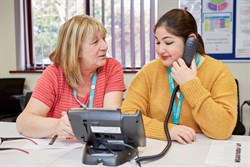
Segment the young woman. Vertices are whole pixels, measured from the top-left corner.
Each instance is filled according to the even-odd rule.
[[[203,41],[201,37],[197,32],[197,27],[195,19],[188,11],[180,9],[173,9],[163,15],[155,25],[155,49],[159,57],[146,65],[139,71],[129,87],[128,92],[122,105],[122,112],[127,113],[131,113],[138,109],[142,111],[145,130],[147,137],[165,140],[166,136],[164,130],[164,122],[173,89],[178,84],[180,88],[172,111],[172,115],[168,123],[168,128],[170,133],[171,139],[179,142],[183,144],[190,143],[196,140],[196,133],[203,133],[210,138],[219,139],[226,139],[230,137],[235,126],[237,117],[237,92],[234,78],[226,66],[219,61],[212,58],[205,53]],[[186,39],[191,36],[198,39],[198,47],[190,68],[187,66],[182,58]]]

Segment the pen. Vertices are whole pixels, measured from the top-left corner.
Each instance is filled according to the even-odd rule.
[[[54,135],[52,139],[49,144],[49,145],[53,145],[56,140],[58,136],[57,134],[55,135]]]

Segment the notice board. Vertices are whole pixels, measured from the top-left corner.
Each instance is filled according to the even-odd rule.
[[[206,53],[215,58],[220,60],[227,61],[250,61],[250,0],[203,0],[201,4],[202,4],[201,13],[201,34],[203,38],[205,46]]]

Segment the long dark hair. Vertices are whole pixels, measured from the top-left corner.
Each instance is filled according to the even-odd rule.
[[[158,27],[164,26],[167,31],[172,34],[183,38],[186,40],[189,36],[191,33],[195,34],[198,40],[198,45],[197,52],[202,53],[200,54],[205,54],[204,44],[203,41],[202,37],[198,34],[196,21],[192,15],[192,14],[187,11],[183,9],[172,9],[164,14],[158,21],[155,26],[154,31],[155,32]]]

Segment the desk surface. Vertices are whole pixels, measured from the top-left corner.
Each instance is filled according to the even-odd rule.
[[[53,167],[57,166],[64,167],[77,167],[88,166],[83,164],[82,163],[82,155],[83,149],[77,148],[79,149],[50,149],[32,150],[28,150],[30,154],[25,154],[21,152],[17,151],[0,151],[0,166],[3,167],[25,166],[26,167]],[[191,144],[183,145],[173,142],[171,147],[167,154],[162,158],[156,161],[146,163],[142,163],[142,167],[149,167],[174,166],[179,167],[183,166],[196,167],[211,167],[211,165],[206,165],[205,162],[207,155],[209,151],[212,140],[204,136],[205,135],[198,134],[197,141]],[[140,156],[150,155],[154,155],[160,153],[166,145],[166,141],[163,141],[151,139],[147,139],[147,147],[139,148]],[[16,131],[16,127],[15,123],[0,122],[0,137],[13,137],[22,136]],[[3,143],[0,147],[14,147],[21,148],[28,141],[18,140],[16,141],[11,141]],[[231,141],[250,142],[250,136],[233,136],[228,140]],[[137,167],[134,161],[131,161],[120,166],[126,166]],[[102,166],[100,163],[98,166]]]

